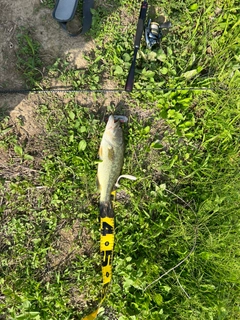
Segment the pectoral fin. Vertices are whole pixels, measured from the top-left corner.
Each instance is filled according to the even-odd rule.
[[[99,158],[102,159],[103,154],[102,149],[102,147],[100,146],[98,154],[99,154]]]

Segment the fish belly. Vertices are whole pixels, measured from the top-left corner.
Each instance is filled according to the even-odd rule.
[[[100,190],[100,202],[109,201],[115,183],[120,174],[123,162],[123,147],[115,147],[111,145],[106,143],[102,143],[100,147],[100,157],[101,161],[98,166],[98,182]]]

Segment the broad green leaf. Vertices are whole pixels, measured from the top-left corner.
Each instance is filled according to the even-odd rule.
[[[155,72],[151,70],[149,70],[143,69],[142,74],[144,77],[149,78],[153,78],[155,74]]]
[[[14,148],[15,153],[20,156],[24,155],[23,154],[23,150],[21,146],[17,145],[15,145]]]
[[[123,70],[121,66],[116,66],[114,73],[114,75],[122,75],[123,74]]]
[[[182,74],[182,75],[185,79],[189,80],[196,76],[199,72],[198,69],[194,69],[189,71],[188,71]]]
[[[131,56],[127,53],[124,53],[123,55],[123,59],[125,62],[129,62],[131,60]]]
[[[149,133],[151,128],[149,127],[151,126],[146,126],[144,129],[144,133],[147,134]]]
[[[75,119],[75,115],[74,112],[70,111],[69,112],[69,117],[72,121],[73,120]]]
[[[153,298],[155,302],[156,302],[158,306],[162,305],[163,301],[163,299],[161,295],[162,294],[155,294]]]
[[[151,51],[148,55],[148,59],[151,61],[156,61],[157,53],[153,51]]]
[[[87,131],[87,130],[86,126],[81,126],[80,128],[80,132],[83,133]]]
[[[158,60],[162,62],[166,61],[166,57],[167,59],[166,55],[163,50],[159,50],[157,53],[157,57],[156,55],[157,60]]]
[[[28,154],[24,154],[24,159],[27,160],[34,160],[34,157]]]
[[[168,73],[168,69],[165,67],[164,67],[160,69],[161,74],[163,74],[164,75]]]
[[[85,140],[81,140],[79,143],[78,148],[79,151],[84,151],[86,148],[87,144]]]
[[[128,291],[131,286],[133,286],[134,281],[132,279],[128,278],[127,277],[123,283],[123,286],[126,292],[127,291]]]
[[[163,147],[163,145],[159,142],[161,141],[157,140],[151,144],[151,148],[156,149],[162,149]]]
[[[189,9],[191,10],[189,11],[196,11],[198,9],[198,5],[199,4],[195,3],[191,5]]]
[[[15,317],[17,318],[14,319],[23,320],[28,320],[32,319],[36,320],[40,320],[39,312],[26,312],[22,314]]]
[[[160,184],[159,188],[163,191],[166,190],[166,184]]]

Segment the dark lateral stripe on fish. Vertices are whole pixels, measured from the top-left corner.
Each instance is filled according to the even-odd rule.
[[[100,218],[104,218],[106,217],[113,218],[114,216],[114,214],[111,202],[109,201],[107,202],[100,202]]]

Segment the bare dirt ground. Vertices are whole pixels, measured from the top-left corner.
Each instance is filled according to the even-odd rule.
[[[26,84],[21,73],[17,68],[17,59],[18,45],[17,36],[22,27],[31,31],[31,35],[41,46],[41,59],[46,67],[51,65],[59,58],[66,59],[71,62],[72,67],[78,69],[86,67],[88,62],[82,56],[93,49],[95,45],[94,40],[88,35],[80,35],[76,37],[70,37],[58,24],[52,17],[52,10],[47,8],[43,4],[46,0],[16,0],[14,3],[7,0],[0,0],[1,9],[0,12],[0,90],[11,90],[26,89]],[[26,94],[22,93],[0,94],[0,122],[5,115],[9,115],[13,123],[17,122],[19,118],[24,119],[23,128],[30,136],[39,135],[41,131],[39,124],[35,119],[35,113],[38,105],[47,98],[45,94]],[[124,94],[118,95],[111,93],[106,93],[100,102],[100,99],[94,108],[97,110],[110,105],[114,105],[116,112],[128,109],[124,102]],[[89,95],[78,94],[75,98],[76,102],[85,105],[89,106],[93,104],[94,98]],[[59,103],[63,103],[63,94],[54,94],[54,100],[59,99]],[[106,87],[110,88],[115,85],[110,83],[106,83]],[[51,79],[51,84],[55,87],[54,79]],[[104,2],[105,6],[112,6]],[[47,72],[43,74],[47,79]],[[100,24],[97,28],[101,28]]]
[[[72,64],[78,68],[84,67],[86,63],[83,57],[83,52],[90,51],[94,44],[90,37],[84,36],[70,37],[61,29],[56,21],[52,17],[52,10],[48,9],[42,5],[43,0],[16,0],[14,3],[7,0],[1,0],[0,23],[0,89],[22,89],[26,87],[21,74],[16,67],[17,60],[16,53],[18,49],[17,40],[17,35],[19,28],[23,27],[31,31],[35,40],[41,44],[41,57],[46,66],[51,64],[58,58],[63,58],[68,56]],[[25,118],[25,129],[31,134],[38,134],[37,124],[34,124],[34,119],[33,115],[36,108],[36,98],[34,95],[20,94],[0,94],[0,113],[9,114],[13,121],[20,115]]]

